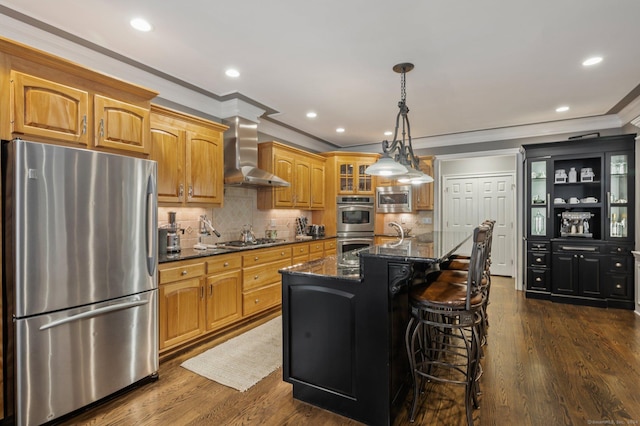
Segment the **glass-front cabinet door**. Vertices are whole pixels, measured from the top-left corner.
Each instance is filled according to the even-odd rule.
[[[632,222],[633,214],[633,205],[629,202],[633,197],[634,185],[631,170],[633,170],[633,156],[631,152],[608,153],[606,162],[609,184],[607,190],[607,208],[606,217],[608,222],[606,227],[607,233],[607,239],[614,240],[629,240],[633,238]]]
[[[545,159],[539,161],[535,160],[529,161],[529,199],[527,204],[529,212],[529,235],[532,237],[548,237],[549,229],[550,207],[550,199],[549,184],[550,180],[548,166],[549,161]]]

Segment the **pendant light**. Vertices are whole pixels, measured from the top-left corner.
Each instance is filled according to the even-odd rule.
[[[402,182],[417,183],[415,184],[433,182],[433,178],[419,170],[419,159],[414,155],[413,151],[408,114],[409,110],[406,104],[406,73],[413,69],[414,65],[410,63],[402,63],[394,66],[393,70],[401,75],[401,99],[398,104],[399,110],[396,119],[394,136],[392,141],[384,140],[382,143],[382,149],[383,153],[380,159],[375,163],[365,169],[365,173],[371,175],[392,177],[397,179]],[[398,139],[398,134],[400,127],[400,123],[402,123],[401,139]]]

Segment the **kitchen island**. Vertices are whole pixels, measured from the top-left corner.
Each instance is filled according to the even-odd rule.
[[[417,236],[409,240],[383,244],[360,250],[356,262],[353,255],[329,256],[322,259],[282,269],[283,359],[283,379],[293,384],[293,397],[306,402],[371,425],[387,425],[392,423],[402,405],[409,386],[409,368],[404,342],[404,335],[409,318],[408,290],[410,283],[429,270],[438,268],[437,264],[456,250],[470,237],[470,233],[445,234],[436,232]]]

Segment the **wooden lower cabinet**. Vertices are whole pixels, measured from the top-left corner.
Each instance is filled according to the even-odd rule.
[[[242,314],[241,294],[242,282],[242,277],[240,269],[222,274],[207,277],[206,292],[207,292],[206,303],[206,331],[215,330],[223,326],[231,323],[241,318]]]
[[[160,350],[181,344],[201,335],[204,331],[204,305],[201,300],[204,290],[201,277],[199,277],[166,284],[159,285],[159,320]]]

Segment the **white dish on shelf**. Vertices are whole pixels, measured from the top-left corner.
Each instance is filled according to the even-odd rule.
[[[598,202],[597,198],[593,197],[585,197],[580,200],[581,203],[596,203]]]

